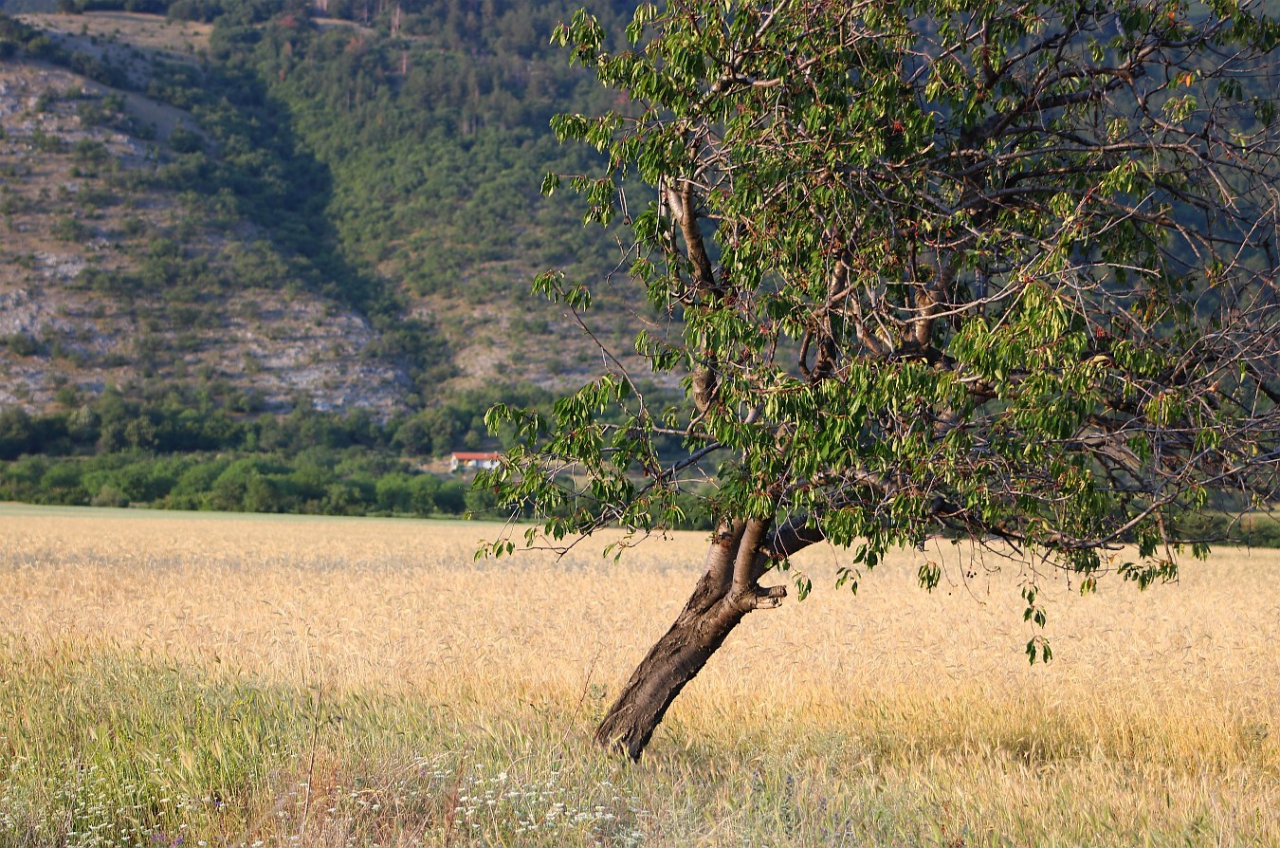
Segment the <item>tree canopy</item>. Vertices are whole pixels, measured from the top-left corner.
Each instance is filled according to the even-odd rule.
[[[778,604],[787,591],[758,582],[800,548],[821,540],[853,549],[841,574],[850,581],[895,545],[919,545],[932,534],[991,542],[1078,573],[1086,591],[1108,570],[1145,584],[1173,576],[1183,543],[1203,555],[1206,539],[1189,538],[1184,521],[1210,506],[1243,510],[1274,501],[1280,453],[1280,291],[1277,287],[1280,152],[1274,96],[1280,23],[1255,3],[1161,0],[916,0],[672,0],[638,7],[626,44],[609,44],[605,30],[584,12],[556,32],[573,57],[627,97],[615,111],[556,118],[559,137],[587,142],[608,155],[607,172],[567,177],[586,197],[589,221],[628,221],[635,236],[624,263],[656,309],[636,341],[656,371],[684,374],[688,406],[655,409],[620,365],[558,403],[552,415],[499,406],[490,421],[515,423],[523,441],[489,480],[510,502],[549,517],[529,535],[561,540],[614,522],[641,532],[671,526],[682,487],[710,481],[717,526],[704,575],[681,616],[637,670],[600,728],[598,740],[638,757],[667,706],[747,611]],[[603,282],[547,274],[537,287],[582,314]],[[1026,616],[1043,623],[1034,585],[1028,585]],[[688,449],[677,458],[658,449],[674,433]],[[1049,652],[1039,637],[1026,646],[1032,660]],[[937,570],[922,569],[921,583],[937,584]],[[572,492],[566,471],[586,481]]]

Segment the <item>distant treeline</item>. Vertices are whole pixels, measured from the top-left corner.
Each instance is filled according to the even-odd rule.
[[[405,464],[368,451],[341,451],[317,447],[292,456],[281,453],[156,455],[142,450],[84,458],[28,456],[0,468],[0,499],[42,504],[113,506],[144,505],[152,508],[343,515],[457,515],[469,512],[486,515],[491,507],[461,479],[446,480],[432,474],[411,472]]]
[[[1187,537],[1191,540],[1206,540],[1212,543],[1225,543],[1264,548],[1280,548],[1280,519],[1265,513],[1247,513],[1242,516],[1216,512],[1210,512],[1187,519],[1184,523]]]
[[[549,405],[550,395],[536,388],[491,389],[465,393],[432,408],[380,423],[363,410],[338,413],[312,410],[302,398],[287,416],[264,412],[262,399],[216,382],[198,385],[171,385],[162,389],[136,387],[129,393],[113,388],[83,403],[72,390],[60,393],[61,410],[35,416],[15,407],[0,412],[0,460],[12,461],[24,455],[40,454],[52,457],[103,455],[129,451],[153,451],[160,454],[210,451],[281,452],[290,456],[314,447],[340,451],[359,448],[411,457],[445,456],[452,450],[492,447],[482,418],[491,404],[500,401],[530,405]]]
[[[114,389],[85,404],[37,417],[12,407],[0,414],[0,499],[35,503],[119,505],[140,504],[169,508],[341,514],[454,514],[486,511],[492,504],[461,479],[444,479],[418,469],[422,460],[448,453],[454,443],[479,447],[486,435],[482,418],[495,394],[477,393],[414,415],[380,423],[361,410],[348,413],[319,412],[300,405],[284,417],[255,411],[261,401],[233,390],[221,395],[207,388],[174,387],[161,395],[129,397]],[[515,394],[534,403],[543,398],[533,391]]]
[[[215,385],[198,387],[172,386],[162,394],[127,394],[114,389],[78,406],[73,396],[63,397],[65,409],[36,417],[14,407],[0,413],[0,499],[43,504],[120,506],[143,505],[155,508],[348,515],[474,515],[500,518],[489,491],[471,487],[468,479],[424,472],[421,464],[458,448],[489,449],[503,446],[504,438],[491,439],[483,423],[484,412],[496,401],[549,408],[550,394],[535,388],[475,391],[424,411],[380,423],[365,412],[320,412],[301,405],[285,416],[258,411],[259,399]],[[702,501],[690,494],[682,503],[688,528],[708,528],[711,522]]]

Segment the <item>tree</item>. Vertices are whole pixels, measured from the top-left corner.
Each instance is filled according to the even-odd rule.
[[[614,522],[642,535],[678,521],[680,492],[711,475],[716,521],[704,572],[674,624],[641,662],[598,728],[597,741],[638,758],[673,699],[749,612],[781,604],[787,588],[760,582],[798,550],[821,540],[850,550],[839,582],[852,584],[892,546],[920,545],[932,534],[981,542],[1079,574],[1085,592],[1107,571],[1143,585],[1173,576],[1184,544],[1201,557],[1208,547],[1180,528],[1207,505],[1243,509],[1275,501],[1280,449],[1280,290],[1277,286],[1280,141],[1274,119],[1276,20],[1233,0],[1191,4],[1173,0],[727,0],[669,0],[664,10],[642,3],[622,49],[608,49],[604,30],[585,13],[556,31],[575,59],[628,97],[616,112],[556,119],[559,137],[586,141],[608,155],[606,172],[569,178],[589,203],[588,220],[629,219],[635,237],[626,261],[660,318],[646,322],[636,347],[658,372],[684,374],[687,408],[656,408],[622,364],[555,404],[552,415],[497,405],[489,424],[514,426],[519,443],[483,484],[499,487],[506,502],[544,517],[527,540],[561,541]],[[582,316],[594,286],[548,273],[536,286]],[[675,433],[688,449],[678,458],[660,455],[655,444]],[[556,481],[568,469],[587,481],[572,511],[573,493]],[[1044,625],[1034,583],[1027,584],[1025,616]],[[1040,635],[1026,646],[1031,661],[1050,656]],[[931,589],[940,574],[925,567],[920,582]]]

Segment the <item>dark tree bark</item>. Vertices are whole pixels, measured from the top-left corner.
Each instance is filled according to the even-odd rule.
[[[787,594],[784,586],[761,588],[757,581],[768,568],[770,549],[766,539],[768,521],[735,522],[719,529],[713,539],[704,572],[687,603],[669,630],[660,638],[637,667],[595,733],[596,742],[607,748],[624,752],[636,762],[674,699],[697,674],[746,614],[755,609],[776,607]]]

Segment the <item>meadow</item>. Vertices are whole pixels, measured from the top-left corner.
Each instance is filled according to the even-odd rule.
[[[1085,597],[1065,576],[950,543],[897,555],[861,578],[857,595],[832,585],[844,552],[817,547],[795,561],[816,587],[809,599],[751,615],[676,703],[639,766],[599,752],[589,742],[594,724],[643,652],[672,620],[697,576],[706,534],[686,533],[646,541],[616,561],[600,556],[605,540],[588,540],[562,559],[541,552],[476,563],[472,554],[498,527],[460,522],[293,517],[0,506],[0,846],[677,846],[1280,845],[1280,552],[1221,549],[1206,562],[1185,561],[1179,582],[1139,591],[1111,575]],[[1055,659],[1029,666],[1020,590],[1032,578],[1041,589]],[[915,586],[917,570],[928,561],[942,566],[942,585],[930,594]]]

